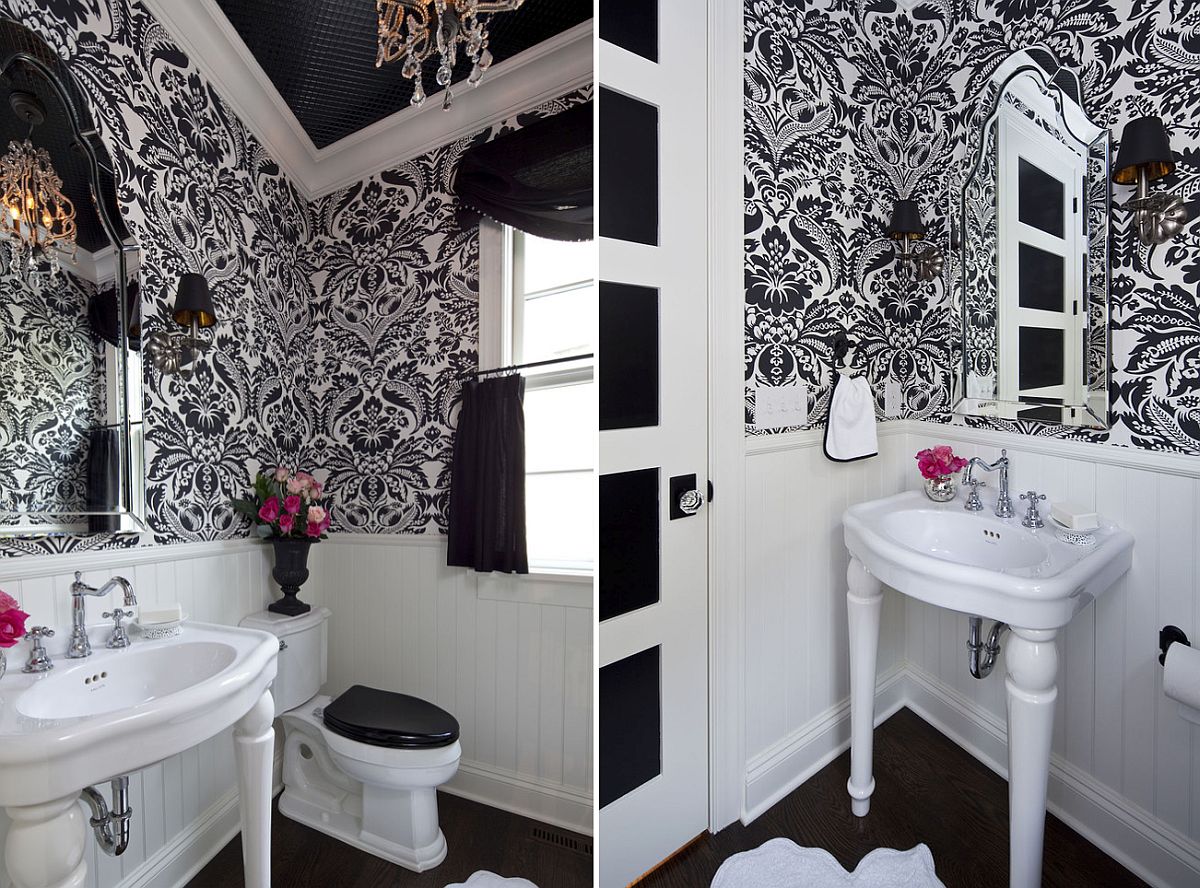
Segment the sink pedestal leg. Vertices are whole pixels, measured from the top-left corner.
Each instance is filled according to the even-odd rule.
[[[234,733],[234,740],[240,800],[241,834],[245,881],[245,888],[271,888],[271,824],[272,768],[274,749],[274,705],[272,695],[267,690],[250,711],[237,722]]]
[[[847,572],[848,591],[847,598],[850,651],[851,741],[851,766],[848,787],[853,815],[860,817],[867,815],[875,785],[873,777],[873,730],[877,650],[882,602],[881,584],[858,560],[852,557]]]
[[[5,844],[4,861],[15,888],[82,888],[87,880],[87,867],[82,858],[90,838],[84,813],[76,795],[43,804],[25,807],[9,807],[5,810],[12,821]]]
[[[1014,628],[1006,652],[1007,674],[1006,680],[1008,725],[1010,828],[1010,888],[1039,888],[1041,880],[1048,778],[1056,695],[1057,655],[1054,630],[1029,630]]]

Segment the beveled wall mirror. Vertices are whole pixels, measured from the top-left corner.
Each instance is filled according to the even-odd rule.
[[[111,158],[100,140],[81,91],[65,65],[41,39],[16,22],[0,19],[0,211],[5,216],[0,226],[0,534],[89,533],[144,530],[144,496],[142,442],[142,384],[138,287],[139,251],[119,214]]]
[[[952,204],[952,242],[959,251],[959,305],[962,323],[961,360],[956,372],[956,414],[1016,420],[1034,420],[1090,428],[1108,428],[1110,151],[1109,131],[1087,118],[1079,78],[1042,49],[1017,51],[998,68],[980,97],[966,134],[967,158],[963,183]]]

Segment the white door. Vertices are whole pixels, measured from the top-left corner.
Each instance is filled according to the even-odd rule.
[[[608,20],[601,2],[599,66],[600,400],[599,723],[599,869],[602,888],[627,885],[706,830],[708,797],[707,630],[707,252],[706,9],[694,0],[663,0],[625,5],[620,20]]]
[[[999,150],[1001,188],[998,194],[998,234],[1001,270],[998,302],[999,364],[999,397],[1003,400],[1079,407],[1084,397],[1084,336],[1086,307],[1083,300],[1087,246],[1082,213],[1085,158],[1043,130],[1011,105],[1001,107]]]

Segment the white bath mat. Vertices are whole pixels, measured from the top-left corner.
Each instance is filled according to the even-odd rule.
[[[505,878],[486,871],[477,871],[469,877],[465,883],[455,883],[444,887],[447,888],[484,888],[538,888],[535,884],[523,878]]]
[[[711,888],[946,888],[936,876],[932,856],[927,846],[920,844],[910,850],[876,849],[864,857],[852,873],[847,873],[831,854],[822,849],[801,847],[786,838],[775,838],[753,850],[734,855],[723,863],[714,877]]]

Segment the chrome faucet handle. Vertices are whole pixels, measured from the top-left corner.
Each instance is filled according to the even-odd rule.
[[[114,620],[114,625],[106,645],[109,649],[121,649],[129,647],[131,642],[122,621],[133,616],[133,612],[117,608],[112,611],[102,613],[103,618],[110,618]]]
[[[978,488],[987,486],[984,480],[971,478],[967,478],[965,484],[971,488],[963,508],[968,511],[981,511],[983,506],[978,493]]]
[[[44,673],[53,669],[53,664],[43,645],[43,639],[54,636],[54,630],[41,626],[32,627],[25,633],[24,638],[32,642],[32,649],[23,671],[27,673]]]
[[[1040,495],[1034,490],[1029,490],[1028,492],[1020,495],[1020,500],[1027,500],[1029,504],[1027,511],[1022,521],[1022,525],[1026,527],[1035,529],[1044,527],[1045,525],[1039,512],[1038,506],[1038,502],[1046,500],[1046,495],[1042,494]]]

